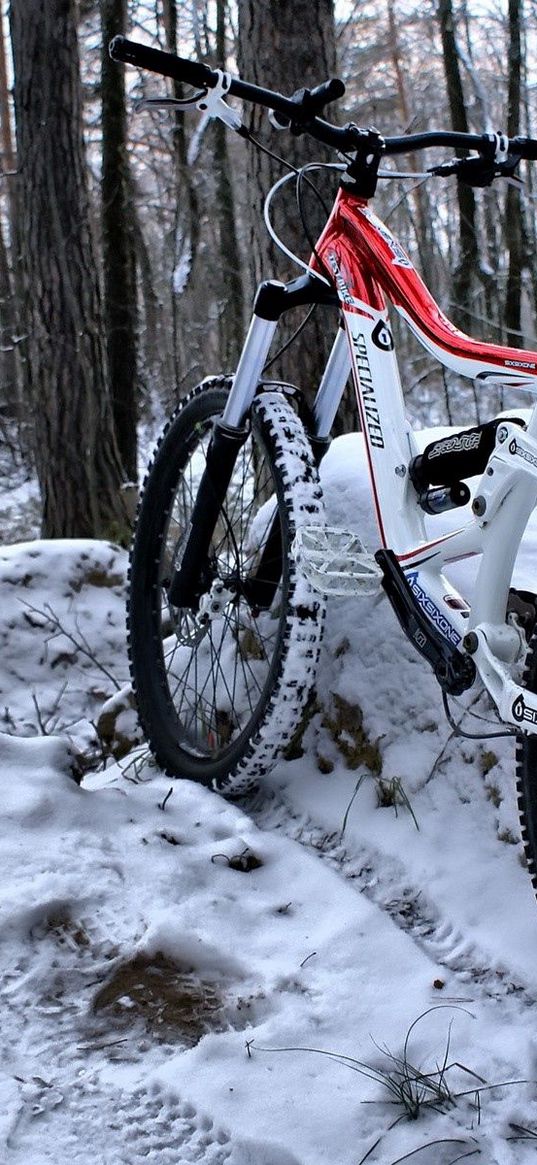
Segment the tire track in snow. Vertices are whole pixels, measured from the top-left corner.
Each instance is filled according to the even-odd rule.
[[[390,917],[400,930],[407,934],[435,965],[442,966],[459,980],[461,987],[492,1000],[514,998],[524,1007],[536,1006],[537,996],[504,965],[489,967],[487,957],[474,942],[443,917],[421,888],[412,885],[403,864],[371,847],[364,845],[352,852],[343,841],[340,831],[329,832],[309,815],[303,815],[276,793],[271,799],[255,799],[244,807],[261,830],[278,830],[323,860]]]

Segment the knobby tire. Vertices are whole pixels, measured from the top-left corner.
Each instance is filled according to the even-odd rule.
[[[529,873],[537,897],[537,738],[533,735],[521,735],[517,737],[516,754],[516,771],[518,806],[521,824],[521,832]],[[526,658],[523,683],[529,692],[537,693],[537,630],[533,631]]]
[[[131,555],[128,630],[131,672],[142,729],[159,766],[171,776],[189,778],[229,794],[243,794],[259,783],[294,736],[314,682],[325,604],[298,573],[290,552],[297,528],[323,521],[322,497],[315,465],[301,422],[287,399],[279,392],[265,392],[253,403],[249,436],[240,452],[211,542],[207,588],[210,597],[223,581],[225,599],[221,610],[204,624],[199,612],[172,608],[166,596],[172,571],[179,564],[214,419],[223,413],[230,381],[222,377],[203,382],[183,401],[165,428],[144,482]],[[275,551],[277,566],[270,607],[257,608],[248,593],[270,530],[276,530]]]

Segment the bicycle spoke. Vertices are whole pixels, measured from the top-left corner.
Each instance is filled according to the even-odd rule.
[[[163,647],[163,660],[170,696],[182,729],[183,738],[198,750],[209,753],[219,746],[221,735],[231,738],[240,732],[254,712],[266,682],[276,635],[266,611],[261,622],[239,595],[230,607],[203,629],[195,614],[177,613],[168,607],[166,593],[186,531],[205,464],[210,433],[206,431],[194,447],[183,472],[169,517],[159,573],[163,587],[161,615],[162,626],[175,625],[175,635],[168,635]],[[274,506],[269,506],[249,545],[245,537],[261,513],[274,489],[264,458],[255,455],[250,437],[241,451],[211,545],[210,558],[218,577],[241,579],[250,575],[273,526]]]

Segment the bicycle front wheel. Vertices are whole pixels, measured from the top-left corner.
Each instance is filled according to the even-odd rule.
[[[298,573],[289,551],[298,527],[322,522],[322,500],[316,467],[301,424],[290,403],[280,393],[264,392],[253,404],[249,434],[240,452],[211,538],[201,598],[195,609],[173,607],[167,597],[171,579],[181,562],[214,422],[223,412],[230,383],[224,377],[200,384],[179,408],[162,436],[143,488],[131,558],[129,613],[129,644],[132,676],[142,728],[159,765],[170,775],[192,779],[226,792],[246,792],[267,772],[295,732],[314,681],[325,603]]]

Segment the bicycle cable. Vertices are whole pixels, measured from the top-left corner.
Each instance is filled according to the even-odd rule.
[[[263,376],[277,360],[288,350],[304,329],[317,309],[318,304],[313,304],[308,310],[305,316],[295,330],[287,340],[265,364],[263,368],[262,372]]]
[[[305,218],[301,199],[298,194],[298,189],[301,179],[302,171],[294,168],[290,173],[283,175],[270,189],[265,199],[263,212],[265,225],[272,240],[279,250],[293,262],[306,271],[311,271],[310,265],[289,249],[276,232],[270,216],[270,210],[274,196],[283,186],[294,178],[297,185],[297,204],[308,243],[318,262],[321,262],[316,253],[315,243],[311,239]],[[332,283],[317,271],[315,274],[325,282]],[[309,183],[319,197],[322,198],[312,183]]]
[[[277,247],[295,263],[307,271],[311,271],[311,267],[292,252],[286,246],[276,233],[268,213],[272,199],[277,190],[294,176],[299,186],[301,182],[305,182],[313,192],[320,202],[327,217],[329,212],[322,196],[311,179],[306,176],[308,170],[319,169],[328,169],[343,170],[347,167],[342,163],[308,163],[301,167],[297,167],[273,151],[247,130],[242,136],[262,152],[285,167],[290,172],[283,175],[271,188],[265,199],[264,208],[264,221],[270,236]],[[321,269],[325,266],[317,252],[315,243],[311,238],[304,214],[300,196],[297,193],[297,203],[301,219],[309,246]],[[333,287],[333,280],[330,274],[323,276],[320,271],[315,273],[317,277]]]
[[[385,179],[429,179],[434,176],[429,170],[420,172],[418,171],[408,171],[382,170],[380,168],[377,174],[378,178]]]
[[[242,137],[273,160],[286,167],[289,173],[283,175],[271,188],[264,201],[264,219],[267,230],[274,244],[292,261],[307,271],[311,271],[311,267],[286,247],[277,234],[270,219],[269,211],[273,196],[283,185],[294,177],[298,186],[304,180],[320,201],[328,218],[328,209],[315,185],[305,174],[306,170],[319,168],[346,169],[344,163],[309,163],[301,168],[295,166],[266,146],[248,130],[243,127]],[[288,350],[308,324],[318,305],[313,304],[292,334],[270,359],[264,364],[263,375]],[[309,233],[300,195],[297,190],[297,203],[302,223],[308,243],[320,267],[326,270]],[[314,275],[332,287],[334,282],[319,272]]]
[[[442,700],[446,717],[455,735],[472,740],[493,739],[497,738],[518,736],[516,729],[507,729],[504,731],[476,733],[476,734],[466,732],[460,728],[460,724],[457,724],[450,711],[447,693],[442,690]],[[468,714],[479,719],[476,714],[465,708],[465,710]]]
[[[304,180],[314,192],[322,205],[324,213],[328,219],[329,210],[317,187],[308,178],[304,179],[305,171],[312,169],[326,168],[335,169],[344,169],[343,164],[316,163],[310,163],[285,175],[274,184],[266,197],[264,205],[264,220],[269,234],[276,246],[292,260],[307,271],[311,271],[311,267],[288,249],[276,233],[270,218],[270,207],[273,197],[280,188],[294,177],[296,182],[296,195],[297,205],[305,235],[311,250],[320,266],[326,271],[326,267],[318,255],[315,243],[311,236],[307,222],[302,199],[301,185]],[[318,305],[313,304],[309,309],[304,318],[292,334],[271,359],[265,364],[263,372],[267,371],[291,346],[305,328],[315,312]],[[316,276],[324,281],[329,282],[320,272],[316,272]]]

